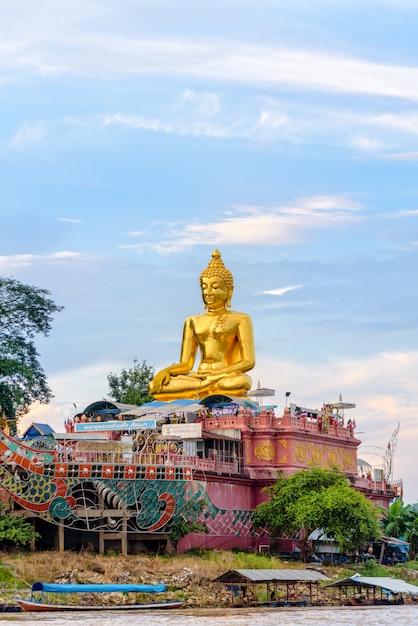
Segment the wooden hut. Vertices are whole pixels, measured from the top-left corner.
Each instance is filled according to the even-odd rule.
[[[320,603],[320,583],[332,580],[318,571],[310,570],[264,569],[238,569],[230,570],[213,580],[212,582],[225,584],[231,596],[231,605],[238,605],[295,606],[306,606]]]

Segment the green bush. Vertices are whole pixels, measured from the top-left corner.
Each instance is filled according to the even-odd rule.
[[[381,576],[388,577],[388,568],[379,564],[379,563],[369,558],[361,568],[363,574],[370,577],[377,576]]]
[[[176,542],[190,533],[195,532],[203,532],[207,534],[210,532],[205,524],[194,523],[181,519],[173,524],[171,535],[172,540]]]
[[[40,537],[40,535],[34,531],[33,526],[25,519],[21,517],[15,517],[8,515],[0,515],[0,545],[2,544],[7,547],[14,546],[25,546],[35,539]]]
[[[3,566],[0,561],[0,584],[4,587],[5,587],[9,586],[14,583],[15,579],[15,573],[14,568],[12,568],[7,566]]]
[[[278,565],[274,565],[275,560],[271,556],[263,555],[256,553],[252,553],[234,550],[234,561],[237,569],[274,569]]]

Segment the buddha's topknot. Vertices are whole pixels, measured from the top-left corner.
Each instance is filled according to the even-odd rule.
[[[233,288],[233,276],[231,272],[226,268],[223,261],[222,261],[220,252],[216,248],[212,254],[212,258],[208,265],[206,269],[203,270],[200,275],[200,283],[202,284],[203,278],[210,278],[216,276],[222,278],[229,289]]]

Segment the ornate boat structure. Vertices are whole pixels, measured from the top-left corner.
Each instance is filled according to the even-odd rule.
[[[123,553],[136,550],[139,542],[152,550],[161,549],[181,524],[204,526],[207,532],[192,532],[180,539],[178,548],[185,550],[193,547],[258,549],[267,543],[266,537],[254,534],[251,523],[252,511],[264,499],[263,488],[274,483],[279,470],[286,475],[313,466],[338,467],[350,476],[355,488],[377,503],[386,507],[395,494],[382,472],[373,476],[359,476],[357,470],[357,449],[361,442],[355,435],[354,420],[345,423],[339,403],[311,411],[291,404],[281,416],[275,416],[274,407],[261,407],[249,399],[212,395],[197,403],[191,401],[156,403],[129,409],[108,401],[96,402],[85,408],[84,415],[87,421],[76,424],[74,432],[57,433],[28,441],[16,439],[0,431],[0,474],[3,493],[7,495],[12,514],[30,517],[43,537],[50,535],[58,549],[91,545],[101,553],[116,540]]]

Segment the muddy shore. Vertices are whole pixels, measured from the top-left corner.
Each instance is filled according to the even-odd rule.
[[[116,554],[102,555],[87,551],[82,553],[48,551],[48,552],[0,554],[0,565],[11,567],[21,588],[29,590],[34,581],[65,583],[164,583],[169,590],[168,595],[170,599],[185,599],[186,606],[204,608],[216,608],[234,605],[245,602],[232,597],[225,585],[211,582],[217,577],[231,569],[304,569],[310,566],[300,563],[288,563],[275,558],[256,555],[236,554],[232,552],[210,552],[201,555],[153,556],[143,554],[122,556]],[[353,570],[334,566],[321,569],[322,573],[334,580],[353,575],[359,569]],[[341,603],[337,591],[322,588],[320,594],[320,604],[327,606],[334,606]],[[418,584],[418,572],[407,570],[402,572],[398,571],[396,575],[413,584]],[[388,572],[382,575],[392,576],[393,572]]]

